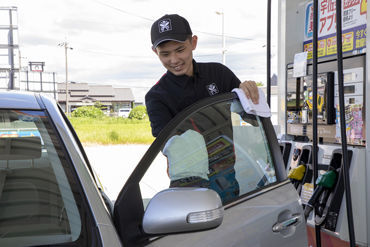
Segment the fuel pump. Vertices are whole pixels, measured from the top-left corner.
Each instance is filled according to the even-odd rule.
[[[366,53],[366,40],[367,26],[366,1],[338,1],[280,0],[281,13],[280,21],[283,25],[280,30],[279,44],[280,54],[278,67],[286,71],[280,71],[279,80],[285,82],[279,89],[284,93],[280,99],[279,115],[285,116],[278,121],[285,139],[292,140],[292,146],[296,149],[305,146],[312,146],[312,161],[301,163],[299,157],[295,162],[293,155],[288,162],[287,174],[299,193],[307,219],[307,227],[310,246],[370,246],[370,218],[363,215],[369,215],[370,201],[364,198],[370,187],[370,183],[367,179],[370,175],[366,168],[369,151],[365,140],[370,130],[366,126],[366,105],[370,105],[365,99],[370,92],[367,86],[366,63],[370,61]],[[304,70],[300,62],[296,63],[295,57],[304,51],[307,59]],[[305,179],[310,171],[312,180]]]

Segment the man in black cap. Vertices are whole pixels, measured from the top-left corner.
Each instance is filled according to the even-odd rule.
[[[156,137],[166,124],[178,113],[188,106],[201,99],[221,93],[230,92],[235,88],[242,88],[248,98],[251,98],[252,102],[258,104],[258,89],[254,81],[249,81],[241,82],[230,69],[219,63],[197,63],[193,58],[192,51],[196,48],[198,39],[196,35],[193,35],[188,21],[184,18],[176,14],[171,15],[166,15],[154,22],[151,28],[151,33],[152,49],[158,56],[163,65],[168,70],[157,83],[150,89],[145,98],[148,113],[152,129],[152,134]]]

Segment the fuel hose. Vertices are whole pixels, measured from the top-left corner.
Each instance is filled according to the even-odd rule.
[[[318,0],[313,0],[313,58],[312,62],[313,70],[313,76],[312,74],[313,79],[312,84],[313,98],[312,103],[313,101],[313,107],[312,111],[313,115],[312,129],[313,133],[312,132],[313,138],[313,154],[312,158],[314,182],[318,179],[318,159],[317,154],[318,156],[317,125],[317,71],[317,67],[318,35]],[[316,247],[321,247],[321,227],[315,224]],[[314,183],[314,191],[316,188],[316,183]]]
[[[270,108],[271,92],[271,0],[267,0],[267,46],[266,44],[267,50],[267,94],[267,102]]]
[[[352,207],[351,194],[349,175],[349,162],[347,148],[346,128],[345,117],[344,87],[343,84],[343,62],[342,39],[342,0],[336,0],[336,16],[337,24],[336,22],[337,46],[337,54],[338,76],[339,100],[340,122],[342,153],[343,178],[344,180],[345,194],[347,214],[348,227],[350,243],[350,247],[355,247],[355,238]]]

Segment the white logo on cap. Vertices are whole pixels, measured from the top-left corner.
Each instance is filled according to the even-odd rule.
[[[208,91],[211,96],[219,93],[219,91],[215,83],[213,83],[206,86],[208,90]]]
[[[161,20],[158,25],[159,25],[159,32],[161,33],[172,30],[171,20],[169,19],[163,19],[165,20]]]

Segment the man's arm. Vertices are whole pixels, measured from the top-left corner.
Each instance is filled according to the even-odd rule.
[[[160,132],[165,126],[172,118],[173,117],[168,108],[164,103],[155,97],[146,95],[145,99],[146,101],[147,110],[152,130],[152,136],[157,137]]]
[[[259,95],[258,88],[255,82],[255,81],[248,80],[243,82],[241,82],[231,70],[227,67],[223,65],[221,65],[222,67],[224,80],[228,82],[228,86],[226,87],[231,87],[230,91],[233,89],[238,87],[242,89],[246,95],[248,99],[251,99],[254,104],[258,104],[259,100]]]
[[[240,82],[239,88],[243,90],[249,100],[250,98],[254,104],[258,104],[259,100],[259,97],[258,88],[255,82],[253,81],[245,81],[241,83]]]

